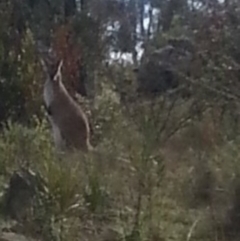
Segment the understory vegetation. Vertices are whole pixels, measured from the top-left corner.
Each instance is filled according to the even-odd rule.
[[[85,154],[76,153],[62,154],[56,153],[49,130],[49,125],[44,118],[41,122],[36,119],[32,127],[24,127],[23,125],[10,122],[4,127],[0,140],[1,191],[2,228],[11,230],[45,240],[187,240],[227,240],[238,235],[239,185],[239,138],[230,139],[226,136],[231,132],[228,119],[221,124],[216,109],[206,111],[200,119],[186,122],[184,127],[179,128],[179,119],[185,116],[184,108],[188,103],[184,103],[174,106],[169,115],[169,104],[165,103],[163,108],[163,100],[156,100],[152,103],[146,103],[134,110],[124,109],[108,95],[98,97],[98,105],[94,111],[97,120],[103,120],[97,130],[98,145],[93,153]],[[14,182],[15,175],[20,175],[18,181]],[[175,133],[171,133],[175,126],[179,130]]]

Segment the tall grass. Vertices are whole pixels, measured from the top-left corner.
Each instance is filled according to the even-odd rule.
[[[14,173],[24,170],[30,170],[37,176],[41,186],[33,196],[24,219],[18,219],[14,229],[27,235],[48,240],[153,240],[228,240],[233,236],[227,236],[230,231],[237,237],[237,229],[230,229],[237,220],[232,210],[238,210],[236,199],[239,181],[238,148],[239,139],[229,142],[223,138],[225,129],[216,129],[217,123],[211,119],[209,113],[204,114],[201,120],[194,119],[193,115],[189,114],[188,102],[176,105],[167,100],[161,99],[154,103],[146,101],[130,106],[124,106],[112,96],[105,93],[97,98],[97,103],[93,108],[95,123],[94,129],[96,145],[96,152],[87,154],[76,153],[60,154],[55,151],[47,122],[36,120],[33,127],[27,127],[11,122],[3,129],[0,139],[0,185],[2,196],[2,206],[4,201],[5,187]],[[3,217],[2,227],[7,224]]]

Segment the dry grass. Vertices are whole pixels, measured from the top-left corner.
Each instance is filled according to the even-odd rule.
[[[1,190],[4,195],[3,184],[7,184],[14,171],[20,171],[22,167],[30,169],[42,178],[43,191],[39,192],[31,203],[24,219],[17,220],[17,225],[12,227],[15,231],[45,240],[140,240],[148,240],[152,241],[163,240],[205,240],[230,240],[228,228],[238,221],[229,208],[233,205],[232,210],[238,210],[235,188],[239,182],[238,153],[238,139],[230,143],[223,139],[224,133],[209,111],[199,120],[195,119],[166,139],[172,127],[178,126],[179,117],[187,114],[186,108],[173,108],[170,116],[165,125],[169,104],[162,108],[160,118],[156,111],[156,107],[147,106],[139,107],[128,111],[121,109],[119,103],[99,97],[97,106],[94,113],[98,120],[97,133],[98,146],[96,152],[86,155],[76,153],[65,155],[57,155],[54,150],[46,123],[37,121],[34,130],[19,125],[10,123],[9,128],[4,130],[0,139]],[[235,229],[231,229],[235,239],[238,234]],[[6,226],[6,221],[2,221],[1,227]]]

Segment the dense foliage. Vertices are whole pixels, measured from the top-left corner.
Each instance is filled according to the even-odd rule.
[[[239,240],[240,235],[239,228],[239,142],[240,127],[239,123],[240,29],[240,2],[235,0],[61,0],[0,0],[0,121],[1,125],[0,144],[0,234],[11,232],[33,237],[38,240],[124,240],[129,241],[154,240]],[[56,58],[64,61],[63,80],[70,94],[85,108],[91,123],[92,133],[91,139],[97,151],[86,155],[80,153],[56,154],[43,108],[42,91],[44,76],[39,60],[49,48],[53,51]]]

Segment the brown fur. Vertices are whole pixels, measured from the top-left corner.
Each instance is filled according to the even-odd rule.
[[[60,63],[57,69],[53,75],[54,71],[51,66],[50,72],[48,69],[48,77],[45,83],[44,90],[44,97],[45,103],[48,109],[49,109],[51,124],[57,126],[60,132],[62,140],[66,149],[72,148],[84,151],[92,150],[92,147],[90,143],[90,132],[89,123],[87,117],[80,106],[75,101],[69,94],[66,89],[62,82],[61,69]]]

